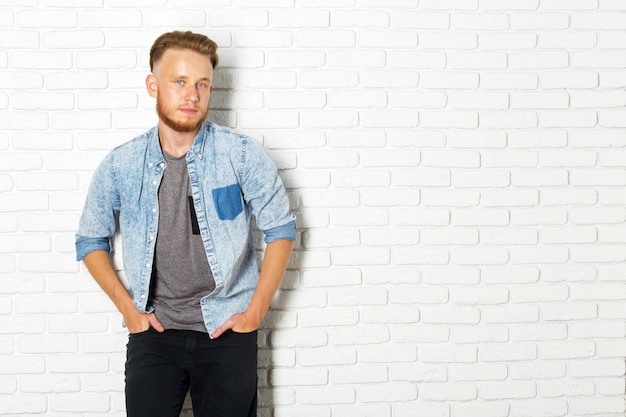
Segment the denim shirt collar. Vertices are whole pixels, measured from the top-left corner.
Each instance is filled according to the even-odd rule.
[[[147,152],[148,154],[148,163],[150,167],[159,165],[165,162],[165,159],[160,144],[158,129],[158,125],[149,131],[149,143]],[[204,155],[204,150],[209,132],[213,130],[214,126],[209,122],[204,122],[204,127],[199,128],[198,132],[191,147],[187,153],[188,154],[187,158],[191,157],[194,158],[203,159]]]

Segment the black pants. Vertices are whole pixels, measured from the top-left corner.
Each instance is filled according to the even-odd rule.
[[[186,394],[190,391],[194,417],[255,417],[257,401],[257,332],[242,334],[228,332],[220,337],[212,340],[204,333],[189,331],[168,330],[161,334],[152,329],[142,333],[130,335],[127,347],[126,376],[126,404],[128,417],[179,417]]]

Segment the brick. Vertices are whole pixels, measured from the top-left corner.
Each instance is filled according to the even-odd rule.
[[[375,111],[366,110],[362,112],[362,115],[360,119],[360,123],[363,127],[370,128],[377,128],[394,127],[409,128],[418,126],[419,122],[419,117],[418,112],[414,111],[397,110]]]
[[[356,170],[340,171],[332,174],[332,182],[335,186],[345,188],[374,187],[382,187],[389,186],[390,182],[390,174],[386,171],[382,171],[362,170]]]
[[[425,306],[421,308],[421,322],[428,324],[450,324],[454,323],[461,324],[477,324],[480,320],[480,312],[478,308],[466,306]]]
[[[243,70],[238,73],[238,87],[243,88],[286,89],[297,87],[296,73],[285,71],[255,71]]]
[[[470,90],[477,89],[479,85],[479,74],[472,72],[462,72],[457,71],[453,72],[425,72],[421,74],[420,85],[425,88],[430,89],[441,89],[464,90]]]
[[[17,111],[8,111],[0,113],[0,128],[4,130],[46,130],[49,126],[49,118],[46,113],[38,111],[33,112]]]
[[[313,11],[309,10],[274,10],[270,15],[269,21],[271,26],[277,28],[329,28],[331,18],[329,11],[323,10],[317,10]]]
[[[267,57],[266,59],[268,67],[273,69],[290,68],[319,68],[325,65],[326,55],[323,51],[305,51],[307,52],[292,50],[271,50],[267,52]],[[259,38],[255,36],[255,40],[258,42]],[[261,42],[263,39],[261,36]]]
[[[425,128],[443,128],[444,126],[452,128],[465,129],[473,129],[478,127],[479,123],[479,116],[477,112],[461,111],[440,111],[434,112],[428,111],[420,112],[420,125]]]
[[[418,327],[415,323],[408,325],[399,325],[393,326],[392,333],[392,340],[397,343],[445,343],[449,338],[449,331],[446,325],[426,325],[420,324]]]
[[[598,87],[599,81],[598,73],[591,71],[549,71],[545,72],[540,75],[540,85],[542,89],[560,89],[565,88],[588,89]]]
[[[385,306],[381,307],[370,307],[362,309],[360,315],[360,321],[365,324],[391,324],[414,323],[419,322],[420,313],[418,308],[411,306]],[[396,361],[415,361],[417,358],[406,358],[402,359],[403,355],[399,354],[397,355],[393,355]],[[384,352],[380,352],[380,356],[378,357],[378,361],[386,362],[390,359],[385,358]],[[364,357],[363,360],[368,361]],[[372,362],[371,358],[368,362]],[[384,349],[387,350],[388,346]]]
[[[16,395],[10,396],[4,395],[0,396],[3,404],[3,413],[18,415],[22,415],[27,413],[31,413],[35,414],[44,413],[47,411],[47,397],[43,395],[22,395]]]
[[[564,109],[569,108],[570,102],[570,98],[569,94],[560,92],[521,92],[511,94],[511,108],[516,109]]]
[[[384,265],[389,263],[390,258],[389,249],[385,248],[367,247],[361,247],[359,248],[340,248],[334,251],[333,258],[333,263],[340,266],[369,265]]]
[[[622,69],[626,64],[626,54],[619,51],[603,51],[600,50],[596,51],[573,52],[571,58],[571,66],[575,68],[586,69],[602,68],[607,69]]]
[[[108,77],[106,72],[101,72],[95,71],[91,72],[81,72],[68,71],[64,72],[53,72],[46,74],[46,86],[51,90],[64,90],[87,89],[97,89],[106,88],[108,84]]]
[[[426,189],[421,192],[422,199],[421,200],[423,205],[427,207],[436,207],[440,206],[449,207],[468,207],[477,206],[481,197],[477,191],[469,190],[461,190],[457,189],[453,190],[431,189]]]
[[[451,221],[453,225],[466,226],[490,225],[495,226],[503,226],[509,224],[509,214],[506,210],[498,209],[473,209],[470,208],[466,209],[457,209],[452,212]]]
[[[419,75],[414,71],[406,71],[394,70],[390,71],[372,70],[365,70],[360,73],[359,80],[359,85],[366,88],[412,88],[418,86]]]
[[[40,47],[40,36],[37,31],[29,30],[0,30],[0,47],[7,49],[35,49]],[[2,18],[0,12],[0,20]]]
[[[496,72],[498,71],[481,74],[480,77],[480,84],[483,89],[490,90],[535,90],[538,86],[538,79],[536,74],[524,72]]]
[[[413,384],[391,383],[387,383],[383,384],[369,384],[363,385],[359,388],[357,398],[364,402],[378,402],[385,401],[398,402],[411,401],[417,399],[417,387]]]
[[[504,33],[485,32],[480,34],[478,38],[478,46],[481,50],[492,51],[517,51],[534,49],[537,45],[537,35],[533,33],[516,32]],[[520,55],[512,52],[509,55],[509,62],[511,62],[511,58]]]
[[[396,9],[416,8],[418,4],[418,0],[390,0],[383,5],[387,8]],[[360,2],[362,7],[367,8],[380,8],[382,5],[379,0],[363,0]],[[319,1],[315,1],[315,3],[319,3]]]
[[[267,11],[263,10],[234,10],[212,10],[208,12],[208,22],[210,27],[266,27],[269,23],[269,15]]]
[[[426,12],[422,11],[418,12],[405,10],[401,11],[391,11],[390,16],[391,14],[390,26],[393,28],[409,28],[425,30],[431,30],[438,29],[445,30],[450,28],[450,17],[447,13],[435,12]]]
[[[74,28],[78,26],[78,14],[72,10],[21,10],[16,13],[16,20],[17,26],[25,28],[51,28]]]
[[[390,341],[389,330],[387,326],[375,325],[370,325],[366,326],[341,328],[334,328],[328,329],[329,343],[336,346],[346,346],[365,345],[384,344]]]
[[[538,48],[543,49],[549,49],[570,48],[583,49],[594,48],[597,43],[597,36],[595,33],[585,32],[557,32],[553,33],[543,33],[539,35],[538,42]]]
[[[363,275],[363,282],[370,285],[374,285],[391,283],[400,285],[409,284],[418,284],[420,281],[420,276],[419,269],[413,267],[391,266],[380,266],[378,267],[370,267]],[[383,272],[386,271],[393,271],[393,276],[386,276]]]
[[[343,365],[355,365],[357,360],[356,357],[356,349],[351,347],[350,348],[342,347],[327,347],[321,350],[316,348],[312,349],[306,348],[298,350],[298,358],[300,363],[305,366],[320,366]]]
[[[471,328],[460,326],[453,327],[451,330],[450,340],[456,344],[469,343],[467,344],[486,343],[504,343],[508,341],[509,337],[509,329],[505,326],[492,326],[480,325]],[[506,378],[506,367],[500,365],[481,364],[477,365],[468,365],[457,367],[457,377],[452,380],[468,381],[475,380],[502,380]],[[476,371],[476,378],[472,377],[472,371]]]
[[[35,235],[31,234],[27,235],[16,235],[6,234],[0,237],[0,253],[26,253],[31,252],[35,253],[48,252],[52,250],[52,243],[49,237],[44,235]]]
[[[337,386],[338,387],[327,387],[305,388],[298,389],[298,403],[308,405],[331,404],[331,405],[338,404],[351,404],[355,402],[356,394],[353,388]]]
[[[18,339],[17,344],[18,351],[21,353],[30,354],[47,354],[70,353],[76,353],[78,350],[78,338],[74,335],[28,335],[26,336],[22,336]]]
[[[354,384],[375,383],[379,383],[387,381],[389,372],[386,366],[372,365],[365,365],[363,366],[347,366],[331,369],[329,378],[331,383],[338,384]]]
[[[498,52],[488,52],[484,53],[470,52],[452,52],[448,54],[448,63],[450,68],[456,70],[480,70],[484,69],[493,70],[505,70],[508,64],[508,58],[506,54]]]
[[[478,44],[478,35],[473,33],[453,32],[421,32],[420,34],[419,43],[420,47],[427,49],[463,50],[472,50],[477,48]]]
[[[469,288],[463,288],[462,291],[454,289],[450,290],[450,301],[456,305],[494,305],[506,303],[509,299],[509,293],[507,289],[503,288]]]
[[[489,129],[527,129],[539,127],[539,121],[536,112],[532,111],[521,111],[493,112],[490,111],[481,113],[480,122],[481,127]],[[547,116],[543,127],[558,127],[558,122],[551,121],[554,119]]]
[[[295,46],[302,48],[348,48],[356,46],[356,37],[354,32],[349,30],[330,30],[322,32],[316,30],[307,29],[296,32],[295,40]]]
[[[546,244],[578,243],[595,243],[598,239],[596,230],[592,227],[546,227],[541,230],[539,239],[541,243]]]
[[[106,412],[110,410],[110,400],[109,395],[87,394],[82,393],[80,394],[60,394],[51,398],[50,405],[50,410],[58,412],[74,412],[78,411],[89,412]]]
[[[167,28],[172,27],[201,28],[206,27],[206,17],[203,13],[199,13],[195,10],[151,10],[147,9],[143,18],[148,27],[163,27]]]
[[[349,310],[345,308],[327,308],[321,311],[309,312],[302,312],[299,316],[301,327],[312,327],[345,326],[355,326],[359,321],[359,314],[357,310]]]
[[[451,250],[451,261],[458,265],[501,265],[507,263],[512,257],[507,249],[503,248],[490,248],[468,247],[466,248],[455,248]]]
[[[2,201],[0,201],[0,212],[11,212],[34,211],[47,210],[49,207],[49,202],[48,195],[44,193],[20,193],[18,194],[12,194],[4,195]]]
[[[103,33],[99,31],[81,31],[80,36],[76,36],[76,31],[54,31],[45,33],[42,38],[42,45],[46,48],[57,49],[79,49],[100,48],[105,45],[105,37]]]
[[[436,344],[432,345],[426,345],[418,351],[422,362],[427,364],[432,363],[446,363],[450,364],[471,363],[476,363],[477,359],[477,352],[476,347],[471,346],[449,345],[443,345]]]
[[[124,109],[133,109],[137,107],[138,103],[137,94],[130,92],[100,92],[90,93],[85,92],[77,94],[77,105],[79,109],[90,110]]]
[[[450,224],[450,214],[448,210],[436,209],[394,209],[391,214],[391,223],[397,226],[445,226]]]
[[[75,62],[76,67],[80,69],[131,69],[137,67],[137,55],[135,51],[124,51],[104,50],[102,51],[84,51],[76,53]]]
[[[81,26],[88,28],[123,28],[140,27],[143,19],[142,14],[139,10],[126,10],[122,11],[114,10],[85,10],[80,13],[80,20]]]
[[[332,111],[328,110],[310,111],[300,115],[300,121],[302,127],[311,129],[316,128],[325,128],[329,129],[334,128],[354,128],[358,126],[359,122],[359,114],[355,111]]]
[[[414,69],[433,70],[446,68],[447,58],[445,53],[437,51],[393,51],[388,53],[388,63],[390,67],[402,69]]]
[[[451,29],[456,30],[481,31],[504,31],[509,29],[510,25],[510,15],[503,13],[459,13],[451,15]]]
[[[535,381],[512,381],[510,382],[485,382],[481,383],[479,388],[480,398],[487,400],[510,399],[527,399],[534,398],[537,394],[537,389]]]
[[[526,52],[512,53],[509,58],[509,64],[512,69],[519,69],[523,70],[532,68],[539,69],[557,69],[569,67],[569,57],[567,53],[560,51],[540,51],[538,52]]]
[[[479,239],[478,230],[471,228],[457,228],[445,230],[438,228],[423,228],[421,232],[421,240],[424,245],[433,245],[437,246],[442,245],[474,245],[478,243]]]
[[[326,385],[328,382],[328,374],[327,370],[323,368],[303,369],[275,369],[270,372],[270,381],[273,386],[291,386],[298,385],[296,386]]]
[[[483,10],[536,10],[539,6],[539,0],[506,0],[502,1],[494,0],[488,0],[480,4],[480,9]]]

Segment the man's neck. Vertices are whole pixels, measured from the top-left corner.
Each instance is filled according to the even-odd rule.
[[[179,132],[172,129],[168,126],[160,122],[158,129],[159,138],[161,149],[165,152],[174,157],[179,157],[184,156],[191,147],[192,146],[198,131],[190,132]]]

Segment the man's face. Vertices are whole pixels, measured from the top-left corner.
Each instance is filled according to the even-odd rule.
[[[168,49],[156,64],[153,70],[153,74],[149,75],[146,81],[149,94],[157,99],[156,107],[160,121],[177,132],[195,132],[205,120],[209,109],[209,100],[212,89],[213,68],[208,57],[191,50]]]

